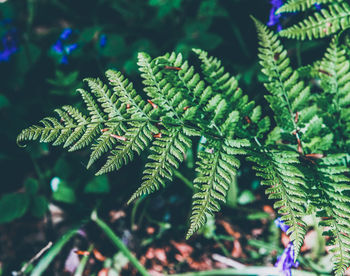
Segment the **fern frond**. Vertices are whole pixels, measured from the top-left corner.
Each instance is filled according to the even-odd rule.
[[[125,129],[123,129],[123,133],[117,133],[118,136],[123,136],[124,140],[118,140],[119,144],[111,151],[111,155],[109,156],[107,161],[97,173],[97,175],[107,173],[111,171],[120,169],[124,165],[128,164],[134,157],[134,152],[139,154],[148,147],[150,141],[153,139],[152,134],[157,132],[159,130],[150,123],[151,119],[149,115],[151,114],[151,107],[145,103],[143,99],[139,96],[133,88],[133,85],[120,72],[116,72],[112,70],[108,70],[106,73],[108,79],[113,88],[116,95],[120,97],[118,99],[122,104],[122,109],[125,109],[127,114],[131,119],[127,124]],[[107,142],[111,140],[106,139]],[[102,147],[104,150],[106,147]]]
[[[311,96],[310,91],[310,86],[305,84],[300,78],[297,71],[292,69],[290,65],[290,60],[286,51],[281,44],[277,36],[264,25],[258,21],[254,19],[256,23],[260,42],[259,55],[262,72],[269,78],[264,84],[267,89],[272,95],[265,96],[271,107],[274,112],[277,125],[286,139],[295,145],[299,151],[307,150],[311,153],[317,150],[322,152],[329,148],[333,140],[333,136],[330,131],[326,129],[323,123],[323,119],[316,114],[318,110],[315,102]]]
[[[317,173],[312,174],[309,176],[314,176],[315,190],[319,196],[314,201],[315,206],[319,207],[317,214],[321,219],[320,225],[324,227],[324,231],[323,235],[331,238],[327,241],[327,245],[331,246],[331,251],[334,255],[333,259],[335,275],[344,275],[345,270],[349,267],[350,263],[350,199],[349,195],[350,187],[350,178],[345,175],[350,171],[340,163],[343,156],[338,154],[339,155],[330,155],[322,159],[317,166]]]
[[[165,180],[172,180],[173,169],[177,169],[184,158],[184,154],[186,153],[187,149],[191,147],[192,143],[191,139],[185,134],[181,127],[174,128],[166,129],[161,130],[161,137],[153,142],[151,149],[152,153],[148,157],[152,162],[147,163],[144,171],[143,182],[137,190],[132,196],[129,201],[129,203],[136,199],[138,197],[157,191],[161,186],[165,186]]]
[[[106,124],[107,128],[98,138],[96,142],[96,143],[91,146],[92,153],[90,154],[90,158],[88,162],[87,168],[89,168],[105,153],[111,150],[116,143],[117,143],[116,139],[110,136],[114,134],[123,135],[126,131],[123,124],[116,124],[118,125],[110,124]]]
[[[151,101],[155,104],[154,108],[162,107],[161,108],[162,111],[167,113],[167,117],[179,119],[178,113],[175,107],[181,100],[183,95],[177,93],[176,89],[169,83],[163,78],[162,67],[157,65],[156,60],[151,60],[150,56],[145,53],[139,53],[138,58],[139,71],[141,72],[141,76],[144,80],[142,81],[145,86],[144,90],[148,96],[153,100]]]
[[[254,168],[258,173],[256,174],[262,178],[261,185],[271,186],[265,190],[267,195],[268,193],[270,199],[278,200],[274,204],[274,208],[278,209],[278,213],[281,214],[281,219],[290,227],[286,234],[290,234],[290,238],[293,243],[295,252],[295,261],[303,242],[306,231],[306,226],[302,219],[306,211],[307,202],[306,187],[303,173],[298,169],[299,161],[298,159],[299,155],[298,153],[286,150],[281,151],[271,150],[272,151],[250,152],[251,155],[247,157],[247,160],[254,162],[256,164]]]
[[[254,101],[249,101],[248,95],[244,95],[242,89],[238,86],[238,82],[236,78],[225,71],[224,67],[221,65],[221,61],[215,57],[209,56],[207,52],[199,49],[193,49],[193,50],[201,61],[201,68],[205,80],[209,85],[210,93],[203,93],[202,97],[206,99],[200,101],[204,102],[214,96],[211,96],[220,94],[232,111],[233,110],[237,110],[240,114],[242,119],[238,124],[236,130],[240,137],[249,137],[254,136],[259,137],[268,131],[270,127],[270,121],[268,117],[261,118],[261,107],[256,105]],[[254,135],[253,133],[257,126],[258,131]],[[217,100],[222,98],[216,98]]]
[[[271,107],[275,114],[275,118],[278,126],[287,132],[291,132],[297,128],[295,121],[295,113],[300,111],[307,105],[307,101],[310,94],[310,90],[308,86],[305,87],[304,82],[300,80],[297,71],[293,71],[290,65],[290,60],[286,51],[281,44],[277,36],[264,25],[260,22],[253,18],[257,28],[260,46],[259,51],[259,57],[262,68],[262,72],[269,78],[264,84],[266,88],[272,95],[266,97]]]
[[[153,138],[152,135],[157,128],[147,121],[142,122],[133,122],[128,124],[128,127],[124,135],[125,140],[118,140],[119,144],[111,151],[111,154],[108,158],[107,162],[103,166],[95,175],[99,175],[120,169],[124,165],[128,164],[134,157],[134,152],[139,154],[148,147],[149,143]]]
[[[329,5],[327,9],[323,9],[315,14],[310,16],[302,21],[286,29],[282,30],[279,34],[284,37],[291,38],[301,39],[302,40],[316,38],[322,38],[335,33],[340,30],[344,30],[350,27],[350,6],[345,2],[338,3],[340,4],[334,3],[333,5]]]
[[[59,114],[61,118],[61,123],[56,118],[50,117],[45,118],[39,122],[43,125],[35,125],[28,128],[24,130],[18,135],[17,140],[18,144],[23,141],[34,140],[40,139],[40,142],[51,143],[54,145],[59,145],[64,143],[64,147],[69,147],[80,138],[83,136],[86,127],[95,127],[98,123],[91,123],[90,120],[83,115],[76,109],[70,106],[65,106],[60,109],[54,110]],[[82,142],[80,140],[79,144]],[[70,148],[74,148],[74,146]]]
[[[131,116],[133,118],[149,118],[150,120],[149,114],[152,106],[146,104],[140,95],[138,95],[133,87],[133,84],[119,72],[113,70],[109,70],[105,73],[110,83],[113,87],[114,92],[119,96],[119,100],[124,104],[127,111]]]
[[[94,93],[98,101],[103,109],[104,113],[108,115],[108,119],[115,118],[123,118],[121,111],[121,103],[119,102],[116,94],[111,92],[107,85],[106,86],[103,82],[98,79],[86,78],[88,79],[85,79],[93,94]]]
[[[315,65],[315,69],[321,81],[321,86],[324,92],[320,97],[324,98],[324,101],[327,101],[327,112],[325,118],[329,121],[339,146],[342,150],[347,151],[347,143],[350,132],[349,124],[350,120],[349,114],[350,110],[350,64],[345,49],[340,46],[337,37],[332,39],[332,40],[323,59]]]
[[[236,78],[225,71],[224,67],[221,65],[221,61],[215,57],[208,56],[208,52],[198,49],[192,49],[198,56],[202,63],[201,66],[205,81],[209,84],[214,91],[221,94],[227,99],[229,104],[230,104],[239,98],[242,98],[237,95],[242,94],[242,92],[238,86],[238,82]]]
[[[244,147],[248,147],[250,145],[249,141],[244,139],[238,140],[228,139],[223,142],[216,142],[212,141],[206,148],[206,151],[203,151],[198,154],[199,160],[196,170],[200,175],[194,180],[195,186],[198,190],[193,196],[193,201],[192,214],[190,220],[190,227],[186,236],[187,239],[195,233],[200,228],[204,225],[207,219],[207,215],[211,215],[220,210],[220,201],[224,203],[226,202],[226,194],[240,165],[240,161],[235,156],[238,154],[244,154],[245,152]]]
[[[290,0],[286,3],[276,11],[276,13],[295,12],[305,11],[316,4],[325,4],[337,2],[342,2],[345,0]]]

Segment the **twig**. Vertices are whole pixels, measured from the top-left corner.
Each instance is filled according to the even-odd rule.
[[[23,266],[20,271],[16,272],[17,271],[13,271],[12,274],[14,276],[22,275],[26,271],[30,264],[31,264],[41,257],[53,244],[51,241],[43,248],[33,257],[24,265]]]
[[[246,267],[245,265],[238,262],[230,258],[225,257],[218,254],[213,254],[212,257],[213,259],[230,267],[238,269],[242,269]]]

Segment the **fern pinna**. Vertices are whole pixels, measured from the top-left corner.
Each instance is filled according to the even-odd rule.
[[[349,90],[350,68],[348,52],[335,37],[323,59],[308,67],[319,80],[319,88],[322,92],[314,93],[314,87],[299,76],[298,70],[293,70],[287,53],[276,35],[260,22],[254,19],[257,28],[260,47],[259,58],[265,78],[263,82],[269,94],[265,96],[274,115],[274,122],[267,116],[263,117],[262,108],[244,94],[235,77],[227,73],[219,60],[198,49],[193,49],[200,62],[200,73],[179,54],[171,53],[153,59],[145,53],[139,53],[138,63],[144,86],[144,95],[137,93],[130,82],[119,71],[107,70],[108,86],[98,79],[85,79],[89,90],[79,89],[87,110],[87,115],[69,105],[55,110],[59,118],[51,117],[44,118],[39,125],[32,126],[22,131],[18,137],[18,142],[38,139],[42,142],[62,145],[72,151],[88,147],[92,150],[87,167],[91,167],[96,161],[107,155],[105,163],[95,174],[102,174],[118,169],[149,149],[141,185],[130,198],[129,203],[139,197],[156,191],[173,179],[173,175],[185,158],[185,154],[196,140],[192,137],[201,137],[196,163],[192,212],[187,239],[205,224],[208,216],[220,210],[221,204],[225,203],[227,192],[240,166],[240,156],[245,155],[261,179],[261,184],[267,186],[266,192],[284,221],[289,227],[288,233],[294,246],[296,260],[307,230],[304,220],[306,213],[314,212],[334,253],[335,273],[340,276],[350,263],[350,206],[348,168],[350,96]],[[289,10],[309,8],[314,2],[310,0],[287,2]]]
[[[299,12],[312,9],[314,4],[322,4],[321,9],[303,20],[281,31],[279,35],[290,38],[303,39],[322,38],[338,32],[340,30],[344,30],[350,27],[350,8],[348,0],[290,0],[277,10],[277,13],[294,12]]]

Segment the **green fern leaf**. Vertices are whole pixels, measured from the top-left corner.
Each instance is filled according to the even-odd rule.
[[[345,0],[290,0],[286,3],[275,12],[277,13],[292,12],[296,12],[305,11],[316,4],[325,4],[337,2],[342,2]]]
[[[209,141],[209,145],[205,147],[207,151],[203,151],[198,154],[199,160],[197,170],[200,175],[194,181],[198,190],[193,196],[193,201],[192,214],[190,220],[190,227],[186,236],[187,239],[195,233],[200,228],[204,225],[207,219],[207,215],[211,215],[220,210],[219,200],[225,204],[227,191],[240,165],[240,161],[234,156],[238,154],[244,154],[245,152],[243,148],[248,146],[251,144],[246,140],[233,140],[229,139],[224,142]]]
[[[324,227],[324,236],[329,236],[330,238],[326,243],[332,248],[330,252],[333,252],[334,269],[335,275],[344,275],[345,270],[350,266],[350,241],[349,237],[350,233],[350,197],[347,195],[350,190],[350,178],[344,175],[349,172],[349,169],[341,165],[343,155],[329,155],[321,160],[317,167],[317,173],[309,174],[310,176],[314,176],[312,180],[315,186],[314,190],[318,193],[317,197],[313,199],[315,206],[319,207],[317,215],[322,218],[320,225]]]
[[[310,16],[302,21],[286,29],[282,30],[279,34],[284,37],[291,38],[301,39],[302,40],[316,38],[322,38],[329,35],[336,33],[340,30],[344,30],[350,27],[350,6],[345,2],[338,3],[340,4],[335,3],[332,5],[328,6],[328,9],[323,9],[315,14]]]
[[[265,191],[269,195],[269,199],[273,199],[277,200],[274,205],[274,209],[275,207],[281,215],[281,219],[285,222],[285,224],[290,226],[289,230],[287,231],[294,246],[295,256],[295,261],[303,242],[306,231],[305,224],[301,219],[305,215],[307,203],[306,187],[303,173],[297,167],[299,163],[298,157],[299,157],[298,153],[286,150],[280,152],[273,150],[268,152],[250,152],[251,155],[246,158],[256,164],[254,168],[258,173],[256,174],[262,178],[261,184],[264,185],[271,186]]]
[[[165,129],[161,130],[161,136],[153,142],[151,149],[152,153],[148,157],[152,162],[147,163],[144,171],[143,182],[142,184],[132,196],[128,202],[129,203],[141,196],[152,193],[158,190],[161,186],[165,186],[165,180],[172,180],[173,169],[177,169],[182,161],[187,150],[187,149],[191,147],[192,142],[183,131],[181,127],[171,128],[167,130]]]

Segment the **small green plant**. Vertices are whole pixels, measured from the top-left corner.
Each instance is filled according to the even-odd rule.
[[[263,116],[262,108],[244,94],[235,77],[225,71],[219,60],[198,49],[193,50],[201,62],[199,74],[180,54],[171,53],[152,59],[147,53],[139,53],[138,62],[145,93],[137,93],[132,83],[119,72],[111,70],[106,71],[108,85],[98,79],[85,79],[90,90],[78,89],[87,107],[87,112],[83,113],[71,105],[55,110],[59,117],[46,117],[41,122],[22,131],[19,135],[17,141],[39,140],[54,145],[62,145],[71,152],[89,146],[92,151],[87,167],[91,167],[96,161],[108,155],[106,162],[95,174],[99,175],[119,169],[145,151],[148,155],[141,185],[130,198],[129,203],[141,196],[155,192],[172,180],[174,171],[178,169],[188,149],[201,137],[201,147],[196,156],[196,168],[197,176],[193,181],[195,185],[191,218],[187,239],[206,223],[207,217],[220,210],[220,205],[225,203],[227,192],[240,166],[239,155],[245,155],[260,178],[262,185],[267,185],[266,193],[275,201],[274,205],[289,228],[287,232],[293,242],[296,259],[303,243],[306,227],[302,217],[308,214],[317,215],[334,253],[335,273],[341,276],[350,263],[350,179],[348,175],[350,116],[350,65],[348,52],[338,36],[334,37],[323,59],[304,69],[304,75],[319,79],[320,84],[317,88],[299,76],[300,71],[292,68],[286,51],[280,42],[278,36],[257,20],[253,19],[257,28],[260,46],[259,57],[265,79],[264,84],[269,94],[264,97],[272,109],[273,117]],[[350,9],[345,1],[318,1],[329,4],[330,13],[323,9],[299,25],[282,31],[280,35],[299,38],[318,38],[348,27]],[[305,10],[317,1],[295,1],[291,0],[279,12]],[[327,25],[330,31],[322,32]]]

